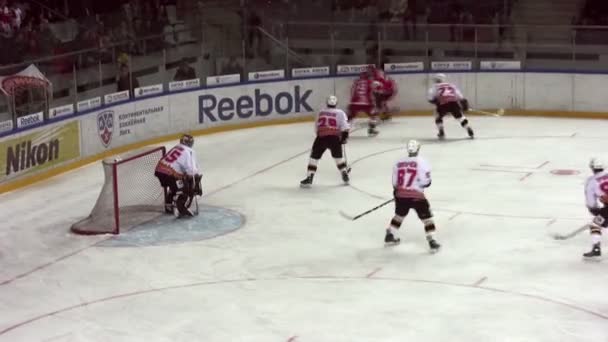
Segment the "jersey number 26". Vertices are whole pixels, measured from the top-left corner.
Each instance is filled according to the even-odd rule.
[[[317,123],[317,127],[324,127],[335,128],[338,126],[337,121],[336,119],[332,117],[328,117],[324,116],[321,115],[318,119]]]

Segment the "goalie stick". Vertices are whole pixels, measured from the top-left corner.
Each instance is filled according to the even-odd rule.
[[[569,239],[577,235],[587,229],[590,226],[587,224],[571,232],[566,234],[562,234],[556,233],[551,234],[552,237],[557,240],[564,240]]]
[[[394,197],[393,199],[388,200],[377,206],[362,213],[355,216],[351,216],[347,214],[342,211],[340,211],[341,216],[342,216],[347,219],[353,221],[358,219],[388,204],[394,201]]]

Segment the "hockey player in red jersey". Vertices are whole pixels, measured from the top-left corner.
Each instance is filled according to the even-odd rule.
[[[381,76],[375,80],[379,82],[378,86],[374,87],[374,95],[375,99],[376,109],[379,114],[379,116],[382,121],[386,121],[391,119],[391,113],[389,112],[388,103],[391,99],[393,99],[397,92],[396,82],[388,76],[384,76],[381,72],[376,75]]]
[[[373,77],[368,69],[360,75],[360,78],[355,81],[351,89],[351,98],[348,110],[348,119],[350,123],[359,113],[364,113],[369,116],[368,133],[369,136],[374,136],[379,133],[376,128],[377,124],[377,114],[375,110],[374,100],[372,90]]]

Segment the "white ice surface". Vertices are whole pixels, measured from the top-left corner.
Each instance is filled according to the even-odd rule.
[[[329,153],[321,162],[313,189],[302,190],[297,185],[304,176],[312,137],[310,124],[279,126],[197,137],[195,148],[204,173],[205,203],[239,211],[246,216],[246,225],[236,232],[211,240],[158,247],[128,248],[94,247],[95,242],[108,237],[78,237],[67,233],[70,224],[89,213],[103,181],[101,166],[97,163],[0,197],[0,283],[0,341],[278,341],[282,342],[389,341],[450,341],[483,342],[565,341],[608,342],[608,261],[589,263],[580,258],[591,247],[587,232],[565,242],[548,238],[548,232],[569,232],[590,220],[584,205],[583,184],[591,155],[608,159],[608,122],[597,120],[585,120],[473,117],[478,139],[470,142],[452,119],[447,123],[448,142],[436,143],[432,118],[400,119],[382,126],[380,136],[369,140],[363,129],[353,134],[348,147],[348,157],[353,166],[351,187],[343,187]],[[406,139],[417,138],[423,143],[422,152],[433,166],[433,183],[427,194],[435,214],[442,251],[435,255],[428,254],[422,226],[412,214],[406,220],[401,231],[402,245],[392,248],[383,248],[384,230],[393,215],[390,205],[351,223],[338,214],[339,209],[355,215],[391,197],[391,164],[402,155]],[[549,172],[556,169],[578,170],[579,175],[557,177]]]

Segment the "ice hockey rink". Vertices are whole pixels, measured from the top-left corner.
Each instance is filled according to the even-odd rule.
[[[139,240],[141,244],[120,244],[134,232],[113,236],[82,237],[69,234],[69,225],[89,214],[104,180],[99,162],[0,197],[0,341],[253,341],[274,342],[407,341],[525,342],[608,341],[608,261],[584,262],[581,254],[591,249],[587,231],[563,242],[552,239],[549,233],[573,231],[591,219],[584,205],[583,182],[589,174],[588,161],[593,156],[608,160],[608,122],[597,120],[503,117],[471,117],[478,138],[471,141],[453,119],[446,123],[447,140],[439,143],[431,117],[400,118],[381,126],[380,136],[368,139],[363,128],[353,133],[347,148],[352,171],[351,186],[344,186],[329,154],[324,155],[312,189],[299,189],[299,181],[304,177],[313,133],[311,123],[264,127],[196,137],[195,147],[204,177],[200,216],[179,229],[169,220],[156,230],[162,234]],[[402,245],[389,248],[383,246],[384,231],[393,215],[391,204],[352,222],[338,213],[359,214],[391,198],[391,169],[394,161],[403,155],[406,141],[412,138],[422,141],[422,154],[433,166],[433,185],[427,192],[435,217],[442,251],[429,255],[422,225],[412,214],[401,228]],[[196,227],[205,217],[205,208],[219,208],[232,215],[213,217],[217,225]],[[188,241],[191,230],[208,232]]]

